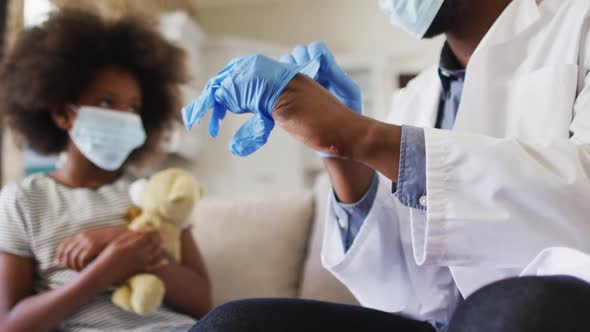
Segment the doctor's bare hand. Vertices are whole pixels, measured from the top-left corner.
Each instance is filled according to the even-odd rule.
[[[401,137],[401,127],[387,124],[358,114],[349,109],[318,83],[304,75],[298,74],[291,80],[277,100],[273,108],[272,115],[274,120],[279,126],[311,148],[335,156],[355,160],[373,168],[393,180],[397,179],[399,159],[399,145]]]
[[[159,233],[154,231],[146,232],[140,232],[128,231],[118,237],[105,248],[92,265],[93,267],[101,270],[111,283],[120,282],[135,274],[143,272],[149,272],[165,266],[169,263]]]

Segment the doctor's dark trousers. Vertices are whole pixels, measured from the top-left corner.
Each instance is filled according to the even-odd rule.
[[[448,327],[443,329],[452,332],[571,332],[590,331],[590,284],[572,277],[558,276],[554,277],[528,277],[508,279],[494,283],[481,289],[466,299],[457,309]],[[307,300],[283,299],[250,299],[227,303],[215,309],[196,324],[190,332],[324,332],[329,331],[342,332],[436,332],[435,328],[429,323],[412,320],[393,314],[360,307]]]

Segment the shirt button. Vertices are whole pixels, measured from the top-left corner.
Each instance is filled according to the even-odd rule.
[[[427,205],[427,197],[425,196],[421,196],[419,200],[419,204],[424,207],[428,206]]]

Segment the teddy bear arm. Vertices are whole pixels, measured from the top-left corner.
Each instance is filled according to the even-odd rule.
[[[180,261],[181,257],[181,237],[182,229],[175,224],[167,222],[163,222],[160,229],[160,233],[162,237],[164,247],[166,251],[171,258],[176,261]]]
[[[147,213],[143,213],[131,222],[128,228],[135,231],[139,231],[149,229],[160,229],[161,225],[161,220],[157,216]]]

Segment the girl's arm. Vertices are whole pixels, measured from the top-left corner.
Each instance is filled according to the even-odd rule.
[[[116,238],[127,231],[127,225],[99,228],[86,230],[70,237],[63,241],[58,247],[55,258],[56,263],[65,265],[69,269],[80,272],[94,260],[107,246],[111,242]]]
[[[145,270],[148,266],[157,266],[163,259],[160,240],[157,234],[127,232],[111,243],[99,256],[96,261],[83,270],[74,281],[62,287],[35,295],[33,289],[34,263],[31,259],[4,253],[0,253],[0,324],[3,332],[51,331],[100,293],[107,290],[113,283]]]
[[[171,262],[166,266],[153,272],[165,283],[166,291],[165,302],[178,310],[198,319],[202,317],[211,310],[212,304],[211,287],[208,274],[202,257],[189,229],[182,232],[181,241],[182,248],[181,255],[181,262]]]
[[[4,253],[0,253],[0,325],[5,332],[28,331],[50,331],[57,327],[61,322],[76,312],[79,308],[101,292],[107,289],[108,285],[103,278],[99,278],[97,269],[89,269],[80,274],[76,280],[70,284],[38,295],[33,295],[33,285],[34,263],[31,259]]]

